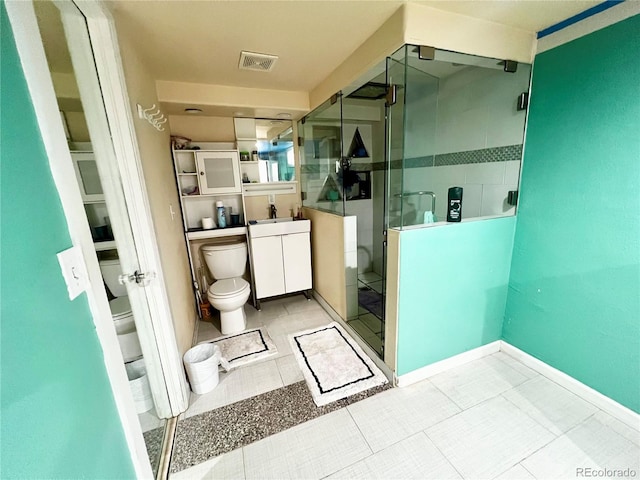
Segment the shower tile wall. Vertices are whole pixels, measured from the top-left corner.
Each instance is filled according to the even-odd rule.
[[[384,166],[384,103],[369,103],[366,107],[360,106],[356,109],[352,106],[344,108],[345,114],[350,114],[354,119],[358,114],[363,120],[357,123],[345,122],[343,126],[343,142],[347,149],[350,144],[357,127],[370,157],[366,158],[352,158],[352,170],[358,171],[372,171],[372,197],[366,200],[353,200],[346,203],[346,215],[357,215],[357,230],[358,246],[357,250],[358,268],[358,273],[374,271],[382,273],[382,231],[384,192],[384,176],[383,171],[373,171],[377,167]]]
[[[527,65],[520,65],[516,73],[506,73],[500,70],[464,68],[457,73],[440,79],[437,91],[428,84],[423,95],[407,106],[407,117],[414,120],[407,123],[405,158],[404,192],[428,190],[436,193],[436,215],[440,221],[445,220],[448,187],[463,186],[463,218],[496,215],[513,215],[514,208],[506,203],[508,191],[517,189],[523,140],[525,112],[516,110],[516,98],[520,93],[528,90],[530,69]],[[424,211],[430,209],[430,197],[415,197],[405,200],[403,214],[404,218],[415,214],[417,224]],[[437,121],[434,129],[433,110],[437,104]],[[430,133],[433,129],[436,133],[435,138]]]
[[[508,190],[517,190],[520,161],[508,161],[489,163],[415,168],[406,170],[409,174],[405,176],[405,191],[428,190],[435,192],[436,196],[436,215],[440,221],[445,220],[446,216],[447,189],[452,186],[460,186],[464,187],[463,200],[463,217],[470,217],[494,215],[510,215],[514,213],[514,207],[507,205],[506,201]],[[420,198],[415,196],[409,205],[413,204],[417,210],[424,211],[428,206],[429,198],[423,199],[424,205],[418,203]]]
[[[346,284],[346,301],[347,319],[357,318],[358,314],[358,259],[357,254],[358,244],[357,225],[359,218],[355,216],[346,216],[343,223],[344,227],[344,251]]]
[[[358,273],[367,272],[373,270],[373,211],[372,200],[359,200],[349,201],[346,207],[347,211],[347,215],[352,215],[357,216],[357,269]]]

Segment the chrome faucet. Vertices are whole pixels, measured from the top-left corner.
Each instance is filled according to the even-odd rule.
[[[277,218],[277,210],[275,204],[271,204],[270,207],[270,218],[273,219]]]

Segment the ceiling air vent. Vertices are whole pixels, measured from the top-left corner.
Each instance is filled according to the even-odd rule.
[[[239,69],[261,71],[271,71],[273,68],[279,56],[257,53],[242,51],[240,56]]]

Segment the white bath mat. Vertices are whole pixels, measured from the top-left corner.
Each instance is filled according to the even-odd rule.
[[[357,344],[335,321],[325,326],[296,333],[289,336],[293,352],[317,406],[321,406],[363,391],[373,387],[387,383],[387,379]]]
[[[232,368],[259,360],[277,353],[277,348],[264,327],[256,329],[248,330],[238,334],[221,337],[209,341],[204,343],[212,343],[220,348],[222,358],[228,362],[230,368]]]

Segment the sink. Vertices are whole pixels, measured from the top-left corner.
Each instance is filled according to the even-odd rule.
[[[282,218],[259,220],[254,223],[249,223],[249,237],[256,238],[277,235],[285,235],[297,233],[310,232],[310,220],[301,220],[293,221],[293,217],[284,217]]]
[[[282,217],[280,218],[270,219],[256,220],[257,225],[258,224],[267,224],[284,222],[288,222],[293,221],[293,217]]]

